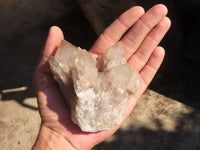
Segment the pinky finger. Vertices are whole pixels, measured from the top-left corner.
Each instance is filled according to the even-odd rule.
[[[159,46],[160,47],[156,47],[152,53],[149,59],[145,65],[140,71],[141,86],[138,92],[135,96],[135,97],[139,97],[145,90],[148,86],[154,77],[160,66],[161,65],[164,58],[165,52],[164,48],[163,48]]]

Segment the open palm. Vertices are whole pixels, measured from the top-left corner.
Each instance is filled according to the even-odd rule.
[[[159,4],[150,9],[145,14],[144,9],[138,6],[131,8],[125,12],[118,18],[102,33],[89,51],[92,55],[97,56],[105,52],[106,49],[120,40],[122,42],[125,53],[125,57],[130,65],[140,73],[141,86],[136,95],[129,99],[126,106],[124,114],[124,120],[128,117],[142,93],[143,93],[151,81],[161,64],[164,57],[164,49],[157,46],[170,27],[170,20],[166,17],[167,9],[164,5]],[[114,133],[120,126],[119,125],[105,131],[93,133],[82,132],[79,127],[72,122],[70,116],[70,110],[65,101],[61,93],[58,85],[53,78],[53,76],[49,68],[48,59],[49,56],[54,54],[62,40],[64,39],[62,31],[58,27],[54,26],[50,30],[46,43],[42,52],[41,58],[35,72],[34,79],[34,84],[37,96],[40,114],[42,119],[41,130],[44,128],[51,131],[52,135],[63,138],[71,147],[71,149],[90,149],[97,144],[101,142]]]

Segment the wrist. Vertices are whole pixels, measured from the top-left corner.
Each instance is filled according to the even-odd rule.
[[[41,126],[40,131],[37,139],[35,144],[32,149],[33,150],[52,150],[50,149],[57,150],[76,150],[73,147],[66,139],[56,132],[42,125]]]

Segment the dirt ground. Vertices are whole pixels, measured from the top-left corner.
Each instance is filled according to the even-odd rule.
[[[40,0],[39,1],[31,0],[27,1],[17,0],[1,0],[0,3],[0,149],[4,150],[21,149],[19,150],[30,149],[37,135],[37,133],[40,121],[35,96],[32,84],[32,76],[42,47],[51,25],[57,25],[64,31],[65,39],[88,50],[96,38],[96,34],[87,20],[76,1],[70,0],[59,0],[55,1],[49,0],[44,1]],[[180,26],[182,19],[175,19],[172,15],[172,28],[162,43],[166,49],[166,58],[161,68],[149,88],[166,96],[177,100],[187,105],[200,110],[200,86],[200,69],[199,71],[200,62],[192,57],[185,57],[190,54],[181,48],[186,47],[183,43],[182,35],[186,35],[194,37],[195,42],[195,34],[194,36],[181,32],[184,27]],[[196,147],[200,149],[199,145],[197,144],[199,140],[199,130],[193,141],[196,145]],[[147,132],[150,138],[156,132]],[[174,27],[173,22],[177,23],[177,28]],[[32,131],[30,126],[34,124],[34,128]],[[196,127],[199,127],[199,122],[196,122]],[[124,132],[118,131],[119,136]],[[191,143],[191,139],[185,142]],[[163,130],[159,130],[160,133],[164,132]],[[195,134],[188,134],[187,137]],[[137,139],[135,142],[141,142]],[[158,144],[162,145],[162,141]],[[195,33],[200,33],[199,30]],[[169,40],[170,45],[167,45]],[[173,137],[174,133],[170,135]],[[127,149],[131,149],[129,146]],[[161,136],[164,134],[159,134]]]

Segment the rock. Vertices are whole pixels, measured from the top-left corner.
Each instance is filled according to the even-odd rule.
[[[110,128],[122,122],[124,110],[127,99],[131,96],[139,89],[140,83],[139,75],[126,61],[124,57],[124,51],[121,43],[120,42],[107,49],[106,53],[100,56],[97,61],[87,51],[75,46],[66,41],[62,41],[62,42],[55,56],[50,56],[49,61],[50,67],[54,75],[55,79],[59,84],[62,92],[64,96],[69,103],[71,110],[71,117],[74,123],[80,127],[82,131],[89,132],[93,132],[105,130]]]

